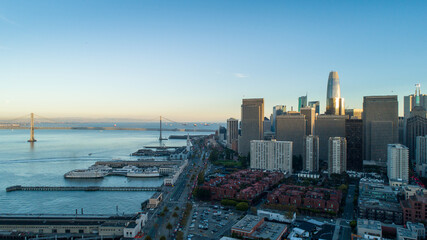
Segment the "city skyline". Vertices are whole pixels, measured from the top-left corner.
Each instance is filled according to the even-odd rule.
[[[0,43],[0,78],[5,83],[0,90],[0,119],[7,119],[33,112],[49,117],[116,118],[141,118],[148,119],[163,115],[179,121],[224,121],[230,117],[239,119],[241,98],[264,98],[267,118],[275,105],[286,105],[288,110],[298,108],[298,97],[308,94],[308,101],[319,101],[321,114],[325,111],[327,80],[329,71],[338,71],[340,78],[341,96],[346,99],[345,108],[362,108],[364,96],[381,95],[398,95],[399,115],[403,117],[403,96],[413,94],[416,82],[425,87],[427,53],[424,43],[427,18],[424,13],[427,5],[424,1],[413,1],[409,4],[387,1],[347,3],[306,1],[302,4],[287,2],[275,2],[270,5],[227,1],[178,3],[174,2],[131,1],[120,3],[111,1],[71,2],[27,2],[5,1],[0,4],[0,31],[4,33]]]

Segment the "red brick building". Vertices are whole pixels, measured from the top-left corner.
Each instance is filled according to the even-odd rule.
[[[340,190],[321,188],[299,186],[289,185],[282,185],[277,189],[273,192],[267,196],[267,202],[273,204],[279,204],[292,205],[297,207],[301,207],[321,210],[324,211],[331,211],[338,212],[342,196],[342,192]]]
[[[251,201],[252,200],[270,188],[284,178],[284,174],[279,172],[266,172],[258,170],[254,170],[246,169],[228,175],[224,177],[219,177],[212,179],[204,184],[201,188],[209,189],[211,193],[211,199],[214,200],[231,199]]]
[[[403,216],[405,225],[407,221],[414,222],[419,222],[424,221],[426,220],[427,210],[427,194],[426,194],[421,191],[422,192],[417,192],[415,195],[410,197],[406,200],[401,201],[401,205],[403,212]]]

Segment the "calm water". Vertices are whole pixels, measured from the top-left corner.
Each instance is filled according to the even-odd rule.
[[[12,185],[80,186],[159,186],[164,182],[162,178],[144,179],[128,179],[124,177],[107,177],[101,180],[71,180],[63,178],[64,173],[74,169],[86,168],[100,160],[121,159],[125,160],[136,159],[128,155],[146,145],[158,145],[158,132],[144,131],[106,131],[84,130],[36,130],[36,136],[37,142],[33,144],[27,142],[29,135],[29,130],[0,130],[0,213],[75,213],[75,208],[80,212],[83,207],[84,213],[103,214],[116,213],[116,205],[120,213],[132,213],[140,210],[140,204],[151,196],[153,192],[32,192],[20,191],[6,193],[5,188]],[[186,140],[167,140],[166,145],[184,146]],[[185,132],[163,132],[164,136],[186,134]],[[190,132],[190,134],[209,134],[198,132]]]

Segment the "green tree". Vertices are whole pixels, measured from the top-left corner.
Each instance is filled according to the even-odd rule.
[[[176,218],[177,216],[178,218],[178,215],[175,211],[172,216]]]
[[[249,208],[249,204],[246,202],[241,202],[236,205],[236,209],[242,211],[247,211]]]
[[[184,233],[180,231],[178,231],[176,235],[176,240],[183,240],[184,238]]]
[[[163,210],[165,212],[169,211],[168,210],[167,206],[165,206]]]
[[[161,240],[166,240],[166,237],[165,236],[161,236],[160,239]]]
[[[171,231],[173,227],[171,223],[169,221],[166,227],[169,231],[169,235],[170,235],[170,231]]]
[[[201,200],[203,201],[207,201],[210,200],[211,196],[211,193],[209,189],[203,188],[198,188],[200,187],[196,188],[195,193],[196,197]]]
[[[148,234],[145,238],[145,240],[152,240],[152,239]]]
[[[350,225],[353,230],[357,225],[357,221],[354,220],[350,222]]]
[[[175,208],[175,211],[178,211],[179,209],[179,207],[177,205]]]

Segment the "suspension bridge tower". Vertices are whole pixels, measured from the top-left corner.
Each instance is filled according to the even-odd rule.
[[[28,142],[34,142],[38,141],[34,138],[34,113],[31,113],[31,117],[30,132],[30,140],[29,138]]]

